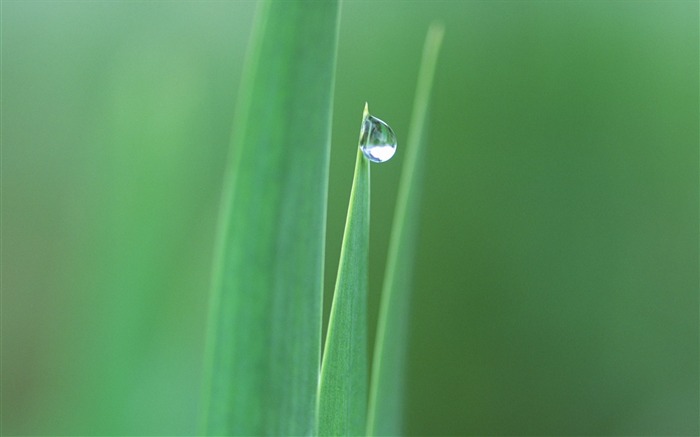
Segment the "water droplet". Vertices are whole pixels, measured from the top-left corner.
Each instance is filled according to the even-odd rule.
[[[369,114],[367,105],[365,105],[359,143],[363,153],[370,161],[379,163],[387,161],[392,158],[396,150],[397,144],[396,136],[391,128],[383,121]]]

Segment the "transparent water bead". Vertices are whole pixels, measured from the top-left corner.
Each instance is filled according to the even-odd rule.
[[[391,128],[383,121],[369,114],[367,103],[364,110],[360,136],[360,147],[363,153],[370,161],[379,163],[387,161],[392,158],[396,150],[397,144],[396,136]]]

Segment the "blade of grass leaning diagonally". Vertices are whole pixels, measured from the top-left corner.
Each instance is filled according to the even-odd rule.
[[[371,436],[386,435],[401,435],[403,430],[403,406],[409,313],[411,296],[411,274],[413,267],[419,215],[419,203],[425,150],[424,133],[434,72],[444,32],[443,26],[434,23],[430,26],[425,42],[417,84],[416,92],[406,146],[406,157],[400,181],[399,190],[393,223],[381,300],[372,369],[367,427],[367,434]]]
[[[204,433],[212,435],[312,435],[315,430],[321,342],[322,285],[330,142],[330,129],[339,17],[338,1],[265,1],[260,5],[238,104],[233,137],[233,153],[226,178],[222,201],[208,329],[203,410]]]
[[[318,403],[318,435],[323,436],[356,436],[365,434],[368,377],[367,344],[367,310],[370,196],[370,163],[358,146],[356,163],[341,251],[340,260],[323,356]],[[369,115],[366,104],[362,121]]]

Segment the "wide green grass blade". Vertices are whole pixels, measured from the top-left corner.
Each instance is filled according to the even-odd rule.
[[[442,25],[432,24],[425,42],[406,147],[406,156],[400,182],[383,287],[373,360],[367,428],[367,435],[398,435],[402,433],[406,356],[412,272],[419,216],[419,205],[425,148],[424,133],[433,78],[444,31]]]
[[[259,11],[234,126],[234,154],[226,182],[218,237],[217,262],[210,312],[203,413],[204,429],[207,434],[268,435],[311,435],[315,429],[320,358],[322,285],[332,103],[339,9],[337,1],[269,1],[263,3]]]
[[[319,394],[318,432],[320,436],[355,436],[364,434],[366,423],[368,375],[367,346],[367,306],[370,204],[370,164],[358,146],[355,172],[351,192],[331,312],[323,357]],[[366,105],[363,120],[368,114]]]

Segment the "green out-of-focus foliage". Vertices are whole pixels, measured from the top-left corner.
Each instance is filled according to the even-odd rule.
[[[405,406],[408,333],[411,318],[412,282],[415,268],[416,244],[419,229],[420,205],[427,144],[427,123],[432,85],[445,27],[436,22],[431,24],[426,37],[419,70],[410,124],[405,145],[405,156],[399,184],[384,277],[376,330],[366,432],[368,436],[385,435],[403,435],[405,426],[404,410]]]
[[[265,1],[260,4],[255,32],[251,42],[234,125],[233,148],[224,183],[210,307],[204,382],[203,431],[208,435],[310,435],[317,428],[316,411],[321,350],[323,274],[333,92],[340,6],[337,1],[304,1]]]
[[[699,406],[698,231],[699,10],[697,1],[652,1],[344,2],[341,9],[329,189],[325,292],[332,293],[356,152],[357,108],[369,100],[374,112],[390,119],[400,142],[395,158],[373,169],[368,326],[375,327],[389,235],[423,38],[431,20],[442,20],[447,32],[434,81],[411,314],[406,395],[408,435],[697,435]],[[3,1],[1,5],[2,61],[2,434],[68,435],[196,434],[202,378],[207,305],[217,214],[243,59],[255,8],[254,2],[101,2]]]

